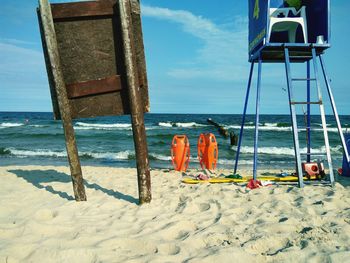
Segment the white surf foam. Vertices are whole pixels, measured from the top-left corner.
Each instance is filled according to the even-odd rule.
[[[20,157],[67,157],[67,155],[66,151],[59,151],[43,150],[41,149],[33,151],[27,150],[23,150],[12,148],[8,148],[4,150],[9,151],[11,155],[14,155]],[[87,156],[96,159],[120,160],[126,160],[133,157],[134,153],[131,151],[123,151],[119,152],[115,152],[117,153],[109,152],[100,153],[90,152],[80,152],[79,155],[82,156]]]
[[[22,126],[25,124],[21,123],[10,123],[4,122],[6,123],[1,123],[0,125],[0,129],[9,128]]]
[[[75,129],[86,130],[105,130],[124,129],[131,129],[131,124],[120,123],[112,124],[105,124],[91,123],[77,122],[74,127]]]
[[[119,152],[115,153],[110,152],[100,153],[93,153],[89,152],[85,153],[86,155],[90,156],[95,159],[99,159],[116,160],[127,160],[133,157],[134,153],[126,150],[126,151]]]
[[[208,125],[196,123],[197,122],[188,122],[184,123],[180,122],[159,122],[158,125],[162,127],[168,127],[166,128],[177,127],[186,128],[203,127],[208,126]]]
[[[290,131],[292,130],[291,127],[277,127],[277,124],[269,124],[271,125],[259,126],[259,130],[266,131]],[[239,129],[240,131],[241,126],[237,125],[229,125],[225,127],[228,129]],[[255,128],[255,126],[244,126],[244,129],[247,130],[254,130]]]
[[[171,123],[163,122],[159,122],[158,125],[162,127],[173,127],[173,124]]]
[[[265,126],[259,126],[259,130],[262,131],[292,131],[292,127],[278,127],[277,124],[271,123],[270,122],[267,126],[265,123]],[[236,129],[240,130],[241,127],[238,125],[229,125],[225,127],[228,129]],[[334,127],[327,127],[327,131],[329,132],[336,133],[338,132],[338,129]],[[244,126],[244,129],[247,130],[254,130],[255,128],[255,126]],[[319,132],[323,132],[323,129],[321,128],[315,128],[311,130],[314,131]],[[298,132],[305,132],[305,129],[299,129]],[[346,128],[342,128],[342,132],[346,132]]]
[[[170,155],[168,156],[163,155],[159,154],[150,153],[150,157],[151,156],[156,159],[158,160],[165,161],[171,161],[171,157]]]
[[[278,125],[278,123],[265,123],[264,126],[273,127],[277,127]]]
[[[294,152],[294,148],[284,147],[259,147],[258,149],[258,153],[272,155],[285,155],[294,156],[295,154]],[[244,146],[242,147],[241,148],[241,153],[252,154],[254,154],[254,147]],[[314,149],[311,149],[311,153],[313,153],[322,154],[326,152],[325,147],[324,145],[323,147]],[[337,153],[339,153],[342,148],[339,144],[338,146],[330,148],[332,152]],[[299,150],[302,154],[307,152],[307,148],[303,148]],[[237,151],[237,147],[235,146],[231,148],[234,150]]]
[[[10,151],[10,154],[18,156],[27,157],[31,157],[35,156],[42,157],[66,157],[67,155],[65,151],[59,151],[41,150],[32,151],[28,150],[22,150],[11,148],[6,149]]]

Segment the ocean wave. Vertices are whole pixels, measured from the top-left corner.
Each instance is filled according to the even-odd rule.
[[[110,152],[102,153],[92,153],[90,152],[86,153],[82,153],[86,156],[91,157],[95,159],[99,159],[116,160],[128,160],[135,159],[135,155],[134,152],[126,150],[127,151],[123,151],[115,153]]]
[[[0,148],[0,155],[13,155],[17,157],[67,157],[67,155],[66,151],[56,151],[40,149],[34,151],[28,150],[24,150],[12,148]],[[123,160],[134,159],[135,155],[133,151],[122,151],[120,152],[115,152],[117,153],[109,152],[98,153],[96,152],[79,152],[79,155],[83,158],[103,159],[112,160]]]
[[[60,158],[67,157],[66,151],[56,151],[40,149],[36,150],[26,150],[11,148],[0,148],[0,155],[10,155],[18,157],[58,157]],[[131,160],[135,159],[135,151],[124,150],[126,151],[114,152],[97,152],[83,151],[79,152],[79,157],[87,159],[94,159],[117,160]],[[169,156],[158,154],[150,153],[149,155],[150,159],[164,161],[171,161],[171,157]]]
[[[4,148],[0,148],[0,155],[6,155],[10,154],[10,151],[8,149]]]
[[[292,127],[290,126],[283,126],[279,127],[276,123],[270,123],[270,124],[262,126],[259,126],[259,131],[292,131]],[[240,130],[241,126],[237,125],[229,125],[225,127],[227,128],[225,129],[236,129]],[[333,133],[337,133],[338,131],[338,129],[334,127],[327,127],[327,131]],[[254,130],[255,128],[255,126],[251,126],[245,125],[244,128],[246,130]],[[323,132],[323,128],[313,128],[312,131],[321,132]],[[304,129],[298,129],[298,132],[304,132],[306,131],[305,127]],[[347,129],[346,128],[342,128],[342,132],[346,132]]]
[[[272,127],[291,127],[290,123],[280,122],[276,122],[278,123],[264,123],[263,126]]]
[[[153,160],[169,161],[171,161],[171,158],[170,154],[169,156],[158,154],[150,153],[149,156],[150,159]]]
[[[338,128],[329,128],[328,126],[327,130],[328,132],[337,133],[338,133]],[[315,128],[317,129],[312,129],[315,131],[323,132],[323,128]],[[346,128],[342,128],[343,133],[345,133],[347,129]]]
[[[0,156],[14,156],[17,158],[43,157],[44,158],[67,158],[67,154],[65,150],[58,151],[39,149],[34,151],[11,148],[0,148]],[[79,156],[83,159],[90,159],[103,160],[116,161],[135,160],[135,155],[134,151],[128,150],[117,152],[79,152]],[[294,156],[294,149],[286,147],[261,147],[257,150],[261,154],[271,155]],[[151,160],[171,163],[171,155],[166,155],[153,153],[149,153],[149,159]],[[220,158],[218,160],[218,165],[233,166],[235,162],[234,158],[230,159]],[[245,146],[241,148],[241,153],[250,154],[254,154],[254,148],[252,147]],[[190,156],[190,164],[198,166],[199,162],[197,156]],[[253,160],[240,160],[239,165],[249,165],[253,164]],[[341,145],[331,148],[331,152],[341,154]],[[310,150],[313,153],[325,153],[325,147]],[[285,163],[288,161],[277,161],[265,160],[259,162],[266,163]],[[300,151],[306,153],[306,147]]]
[[[41,128],[48,127],[47,125],[28,125],[31,127],[37,128]]]
[[[145,129],[148,130],[156,130],[161,128],[158,126],[145,126]]]
[[[209,126],[210,125],[195,123],[197,122],[188,122],[184,123],[180,122],[160,122],[159,121],[158,126],[165,127],[169,128],[174,127],[188,128],[203,127]]]
[[[275,155],[286,155],[293,156],[295,155],[294,148],[284,147],[259,147],[258,149],[258,153],[262,154]],[[254,147],[244,146],[242,147],[241,148],[241,153],[250,154],[254,154]],[[326,150],[324,145],[323,147],[314,149],[311,149],[311,153],[322,154],[326,153]],[[340,153],[342,149],[342,146],[338,145],[338,146],[330,148],[331,152],[336,153]],[[307,152],[307,148],[303,148],[299,150],[302,154]],[[233,146],[232,149],[237,152],[237,146]]]
[[[66,157],[67,155],[65,151],[60,151],[42,150],[37,150],[33,151],[29,150],[21,150],[12,148],[9,148],[5,149],[9,155],[13,155],[23,157],[35,157],[33,156],[42,157]]]
[[[275,125],[259,126],[259,130],[264,131],[290,131],[293,129],[289,126],[290,127],[278,127],[276,123],[276,127]],[[229,129],[239,129],[240,131],[241,126],[237,125],[229,125],[224,128]],[[244,128],[246,130],[254,130],[255,128],[255,126],[251,126],[245,125]]]
[[[1,123],[0,125],[0,129],[9,128],[22,126],[25,124],[21,123],[12,123],[4,122],[6,123]]]
[[[91,123],[77,122],[74,127],[75,129],[80,130],[113,130],[122,129],[126,129],[130,130],[132,125],[130,124],[125,123],[107,124]]]

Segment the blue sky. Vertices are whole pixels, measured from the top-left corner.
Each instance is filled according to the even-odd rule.
[[[143,25],[151,104],[151,112],[156,113],[242,113],[249,68],[247,59],[248,37],[247,1],[229,0],[212,1],[198,0],[142,0]],[[0,111],[48,111],[52,110],[35,9],[37,5],[36,0],[1,0],[0,21]],[[348,76],[350,70],[345,61],[350,61],[350,56],[346,51],[350,42],[349,30],[350,18],[347,13],[350,8],[350,1],[332,0],[332,48],[326,52],[325,59],[329,76],[332,80],[332,85],[338,108],[339,114],[350,114],[350,92]],[[283,65],[264,65],[261,108],[261,113],[288,113],[287,94],[285,90],[285,74]],[[253,86],[249,113],[254,112],[255,85]],[[304,68],[298,65],[297,70],[299,75]],[[304,92],[304,87],[298,87]],[[64,2],[55,0],[50,2]],[[329,107],[325,107],[329,113]]]

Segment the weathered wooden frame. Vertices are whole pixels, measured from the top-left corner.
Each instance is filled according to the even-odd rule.
[[[76,201],[85,201],[86,197],[81,168],[72,122],[74,118],[129,114],[131,115],[137,167],[140,205],[151,201],[151,186],[147,144],[144,120],[144,112],[149,112],[149,101],[140,12],[139,0],[106,0],[60,4],[51,4],[46,0],[39,0],[38,16],[46,65],[49,81],[55,119],[61,119],[63,124],[68,158],[71,172],[74,193]],[[80,48],[79,43],[85,44],[86,42],[91,44],[85,48]],[[105,48],[105,52],[99,49]]]

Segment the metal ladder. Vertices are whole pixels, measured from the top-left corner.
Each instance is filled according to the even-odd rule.
[[[316,54],[316,49],[312,46],[310,47],[312,55],[305,56],[290,56],[288,47],[284,46],[284,62],[286,71],[288,92],[293,134],[296,165],[298,176],[299,187],[304,187],[303,174],[301,160],[301,155],[306,155],[307,162],[310,162],[312,156],[320,156],[320,154],[312,153],[311,150],[311,135],[310,137],[311,128],[310,111],[311,105],[319,105],[325,142],[327,160],[329,171],[329,180],[332,185],[334,184],[334,177],[326,124],[325,114],[322,97],[316,58],[318,56],[325,84],[335,120],[337,125],[338,132],[346,160],[350,167],[350,156],[346,144],[334,98],[329,79],[326,73],[325,65],[322,54]],[[234,174],[237,173],[239,159],[243,136],[245,122],[250,91],[254,69],[254,64],[258,63],[257,93],[256,100],[255,126],[254,141],[254,152],[253,175],[254,180],[257,180],[258,143],[258,131],[260,98],[261,72],[263,60],[260,53],[259,58],[256,60],[251,61],[251,64],[245,100],[240,131],[234,168]],[[298,134],[297,120],[295,106],[299,104],[307,106],[307,120],[306,131],[308,136],[307,139],[307,153],[300,153],[299,139]],[[303,60],[307,62],[307,78],[296,79],[291,77],[291,68],[290,70],[291,59],[299,61]],[[298,102],[294,101],[293,92],[293,83],[297,81],[307,81],[307,102]],[[310,101],[310,86],[311,81],[315,81],[318,95],[318,101],[314,102]],[[310,78],[310,63],[312,59],[313,64],[315,78]]]
[[[308,65],[307,69],[307,78],[292,78],[291,73],[291,61],[294,57],[289,55],[289,48],[284,48],[285,60],[285,66],[287,81],[288,95],[289,99],[290,111],[292,122],[293,139],[294,143],[294,147],[296,162],[296,167],[298,178],[299,188],[304,186],[302,165],[301,160],[301,156],[304,155],[307,157],[307,162],[310,162],[312,156],[326,156],[327,158],[329,173],[329,180],[332,185],[334,184],[334,177],[333,168],[330,150],[326,120],[319,78],[316,52],[315,48],[312,48],[312,61],[314,72],[314,78],[310,78],[310,61],[307,61]],[[325,154],[315,153],[311,152],[310,141],[311,124],[310,119],[310,105],[319,105],[319,107],[321,118],[326,152]],[[296,111],[296,105],[307,105],[308,119],[306,127],[307,137],[307,153],[301,153],[300,150],[297,120]],[[299,81],[307,81],[308,90],[307,97],[307,101],[295,101],[293,95],[293,83]],[[317,91],[318,99],[317,101],[310,101],[310,83],[311,81],[315,82]]]

